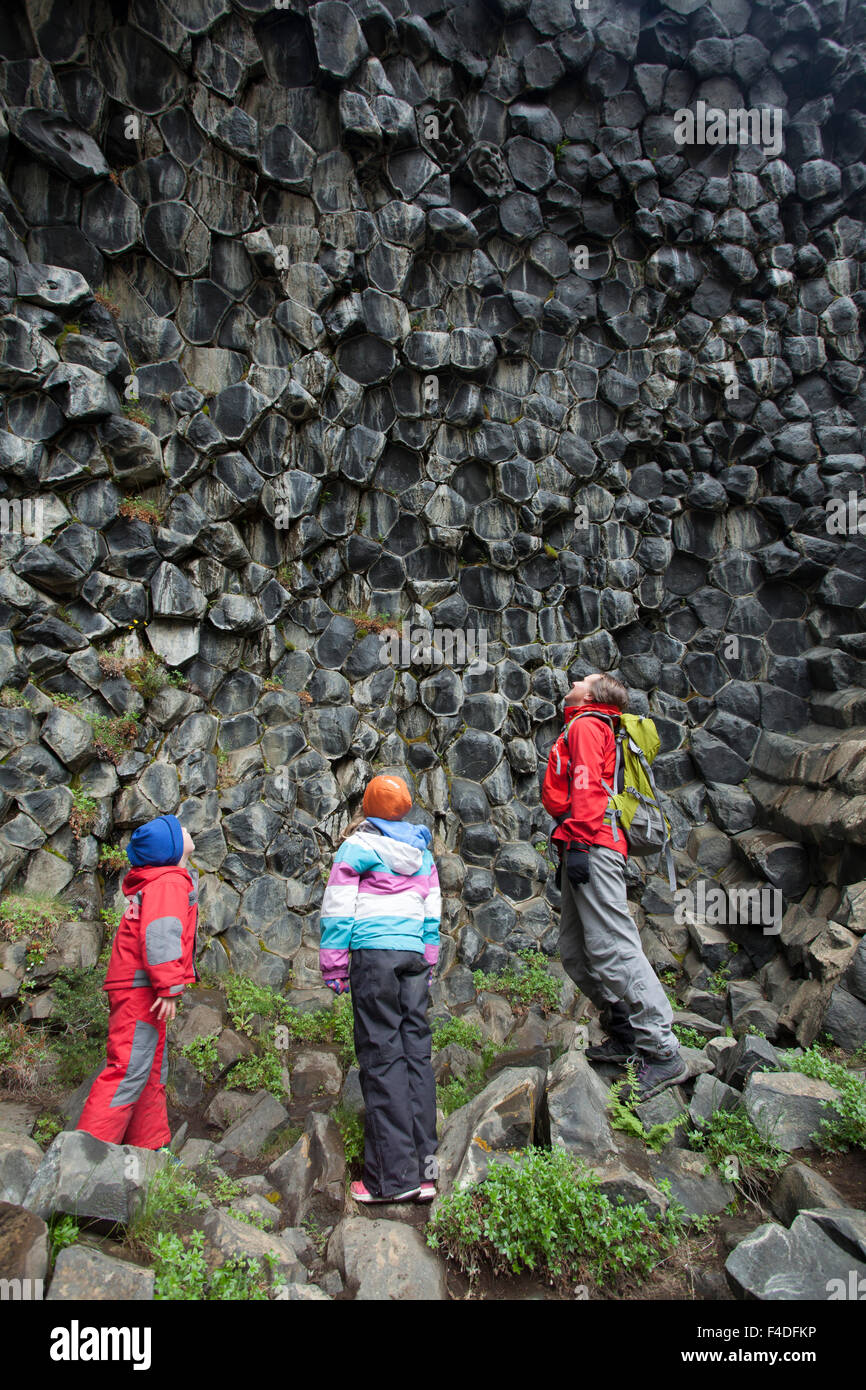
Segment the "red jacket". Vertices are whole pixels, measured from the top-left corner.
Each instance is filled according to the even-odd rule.
[[[105,990],[151,986],[160,997],[175,998],[182,994],[185,986],[197,979],[194,961],[197,914],[197,883],[187,869],[176,866],[132,867],[123,880],[122,889],[129,902],[116,933],[104,986]]]
[[[611,726],[602,719],[583,717],[572,722],[568,735],[568,745],[571,765],[570,796],[561,797],[553,793],[547,780],[542,791],[542,801],[549,814],[559,822],[551,838],[556,842],[573,840],[618,851],[627,857],[627,844],[622,831],[614,841],[611,825],[603,823],[609,796],[601,785],[602,781],[613,787],[616,751],[615,738]],[[580,712],[594,710],[617,719],[621,711],[617,707],[598,704],[579,706],[566,706],[564,710],[564,728]]]

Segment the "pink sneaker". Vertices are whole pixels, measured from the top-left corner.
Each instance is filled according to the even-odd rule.
[[[417,1196],[416,1201],[420,1203],[432,1202],[436,1198],[437,1191],[435,1183],[431,1182],[422,1182]]]
[[[366,1204],[383,1203],[394,1203],[408,1201],[417,1197],[421,1189],[417,1187],[395,1195],[384,1197],[377,1197],[370,1193],[363,1182],[359,1180],[351,1183],[350,1188],[350,1194],[357,1202]]]

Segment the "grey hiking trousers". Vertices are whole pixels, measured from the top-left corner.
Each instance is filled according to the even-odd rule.
[[[679,1047],[672,1029],[672,1009],[660,983],[641,946],[638,929],[628,910],[624,860],[621,854],[605,847],[593,846],[589,848],[590,882],[579,886],[572,885],[563,862],[561,877],[561,921],[558,945],[562,965],[569,977],[600,1011],[603,1020],[611,1004],[622,1000],[628,1009],[637,1050],[659,1056],[669,1055]]]

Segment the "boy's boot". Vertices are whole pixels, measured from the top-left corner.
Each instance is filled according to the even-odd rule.
[[[585,1055],[590,1062],[624,1063],[635,1053],[636,1047],[635,1035],[629,1021],[629,1010],[624,1001],[617,1001],[606,1009],[602,1017],[602,1024],[608,1032],[608,1036],[603,1043],[587,1048]]]

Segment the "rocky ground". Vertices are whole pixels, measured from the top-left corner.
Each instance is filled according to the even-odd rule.
[[[292,991],[283,1035],[261,991],[255,1015],[242,991],[197,985],[171,1029],[171,1119],[180,1166],[140,1150],[105,1144],[73,1129],[89,1080],[69,1093],[0,1100],[0,1263],[4,1277],[43,1278],[49,1299],[173,1298],[189,1251],[210,1274],[240,1260],[243,1277],[233,1292],[200,1296],[320,1299],[827,1298],[828,1280],[866,1274],[866,1156],[861,1149],[830,1153],[815,1141],[823,1121],[846,1112],[838,1087],[791,1069],[805,1050],[779,1051],[760,1034],[729,1036],[698,1015],[680,1014],[704,1029],[703,1046],[684,1046],[690,1079],[632,1111],[615,1104],[620,1067],[591,1067],[581,1051],[599,1027],[592,1019],[576,1024],[573,992],[554,970],[546,996],[526,1003],[484,986],[462,1013],[456,1042],[454,1019],[434,1009],[435,1063],[440,1101],[439,1191],[435,1204],[360,1208],[347,1195],[348,1180],[360,1174],[362,1098],[346,1030],[348,1006],[325,991]],[[680,1239],[637,1278],[624,1267],[613,1283],[547,1278],[524,1267],[511,1274],[480,1258],[474,1271],[426,1242],[452,1192],[483,1181],[498,1163],[512,1163],[529,1147],[563,1149],[592,1169],[603,1197],[662,1216],[675,1203],[682,1203]],[[702,1149],[696,1134],[721,1113],[739,1116],[744,1129]],[[279,1077],[242,1068],[276,1059]],[[270,1075],[271,1090],[254,1083]],[[180,1240],[173,1253],[160,1242]]]

